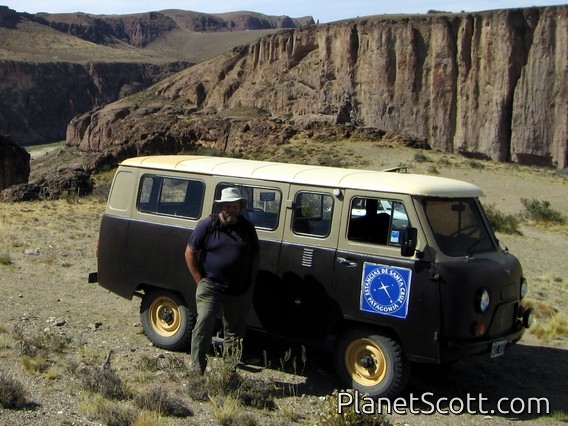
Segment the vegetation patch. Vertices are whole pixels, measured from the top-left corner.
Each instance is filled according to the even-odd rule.
[[[21,409],[25,407],[27,402],[27,395],[28,393],[22,383],[10,376],[5,375],[4,373],[0,373],[0,407],[7,409]]]
[[[531,299],[526,300],[527,307],[533,307],[535,314],[535,322],[531,328],[529,329],[532,334],[545,341],[550,341],[555,339],[568,337],[568,315],[562,312],[558,309],[544,302]]]
[[[352,403],[342,408],[342,410],[338,410],[339,401],[339,397],[349,398],[350,401],[354,401],[358,396],[351,391],[341,391],[341,393],[335,390],[330,396],[326,397],[322,408],[318,414],[316,424],[318,426],[391,426],[392,424],[386,416],[376,413],[365,413],[356,410],[356,406],[363,406],[365,402],[361,400],[360,404]]]
[[[87,369],[83,374],[83,385],[85,389],[91,392],[99,394],[107,399],[121,401],[129,399],[132,395],[132,393],[126,384],[114,370],[106,368],[96,369]]]
[[[566,218],[560,212],[552,208],[550,202],[546,201],[542,201],[535,199],[529,199],[521,198],[521,201],[525,209],[525,217],[526,217],[539,223],[548,223],[565,224]]]
[[[21,355],[30,357],[47,358],[55,353],[60,354],[64,353],[65,349],[69,346],[72,340],[68,335],[48,331],[40,332],[36,334],[28,335],[25,334],[23,327],[15,327],[13,333],[14,339],[19,343]]]
[[[134,398],[135,405],[142,409],[158,412],[165,416],[183,418],[188,417],[193,415],[193,411],[185,404],[183,400],[175,395],[172,395],[170,391],[161,386],[153,386],[144,393],[136,395]]]
[[[513,234],[522,235],[522,233],[519,229],[519,219],[517,215],[507,214],[501,212],[492,204],[483,207],[487,216],[488,220],[492,227],[495,232],[499,232],[507,234]]]

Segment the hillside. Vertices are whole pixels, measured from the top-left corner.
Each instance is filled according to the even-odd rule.
[[[64,139],[68,122],[76,115],[101,106],[143,89],[180,70],[285,27],[293,27],[314,23],[312,18],[271,17],[250,12],[241,12],[213,15],[177,10],[128,15],[50,14],[35,14],[19,13],[0,5],[0,130],[0,134],[11,136],[19,145],[30,145]]]

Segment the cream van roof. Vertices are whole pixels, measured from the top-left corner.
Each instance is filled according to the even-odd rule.
[[[482,189],[472,184],[454,179],[433,176],[392,172],[387,172],[319,166],[259,161],[220,157],[177,155],[164,155],[131,158],[124,161],[120,165],[160,170],[170,170],[182,172],[190,172],[202,174],[241,177],[298,184],[324,186],[343,189],[347,188],[419,195],[443,197],[475,197],[483,195]]]

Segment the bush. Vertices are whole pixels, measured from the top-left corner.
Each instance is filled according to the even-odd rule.
[[[512,234],[523,235],[518,228],[519,226],[519,220],[517,216],[503,213],[499,211],[493,205],[485,206],[485,210],[488,220],[492,227],[494,231],[503,233],[508,234]]]
[[[116,373],[114,370],[108,369],[97,369],[95,370],[87,371],[83,379],[83,386],[88,390],[92,392],[97,393],[108,399],[115,400],[120,400],[120,401],[128,399],[131,395],[131,393],[120,377]]]
[[[193,414],[192,410],[184,404],[184,403],[179,397],[172,395],[164,388],[158,386],[152,388],[145,393],[135,397],[135,403],[139,408],[157,412],[162,415],[170,417],[175,417],[182,418],[192,416]]]
[[[565,219],[561,213],[553,209],[548,201],[541,201],[534,199],[527,199],[521,198],[521,201],[526,211],[526,216],[530,219],[540,222],[563,224],[565,223]]]
[[[138,411],[128,403],[112,401],[107,400],[99,396],[90,396],[88,400],[84,399],[81,405],[82,407],[82,411],[86,414],[86,418],[91,421],[95,421],[108,426],[127,426],[134,425],[140,415]],[[155,425],[156,423],[151,423]]]
[[[340,397],[339,391],[335,390],[330,396],[326,397],[322,410],[318,414],[318,419],[316,425],[321,426],[390,426],[391,424],[387,417],[381,414],[364,414],[355,410],[355,404],[344,408],[340,414],[338,410],[338,400]]]
[[[20,409],[24,407],[26,403],[26,397],[27,393],[23,385],[18,381],[11,377],[7,377],[3,375],[0,375],[0,407],[7,409]]]
[[[419,152],[414,155],[414,161],[419,162],[417,163],[428,162],[430,161],[428,157],[424,154]]]
[[[11,256],[7,253],[0,253],[0,265],[2,265],[7,266],[12,265],[12,261]]]
[[[15,338],[20,341],[20,349],[21,355],[32,357],[40,357],[49,358],[53,353],[62,354],[67,349],[72,340],[70,337],[65,335],[51,332],[41,332],[32,336],[25,336],[18,331],[15,331]]]

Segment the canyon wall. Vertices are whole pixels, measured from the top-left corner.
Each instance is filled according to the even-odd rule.
[[[500,161],[510,161],[568,168],[568,6],[559,6],[457,14],[433,14],[403,17],[376,16],[282,31],[185,70],[154,85],[147,92],[147,100],[135,96],[74,119],[67,130],[68,144],[91,150],[101,150],[126,138],[119,130],[141,127],[144,120],[158,122],[157,115],[166,114],[172,130],[169,138],[184,137],[191,133],[192,120],[187,118],[194,113],[216,113],[242,108],[262,110],[272,117],[287,123],[311,120],[373,128],[405,134],[425,140],[433,149]],[[130,141],[147,134],[149,129],[129,134]]]

